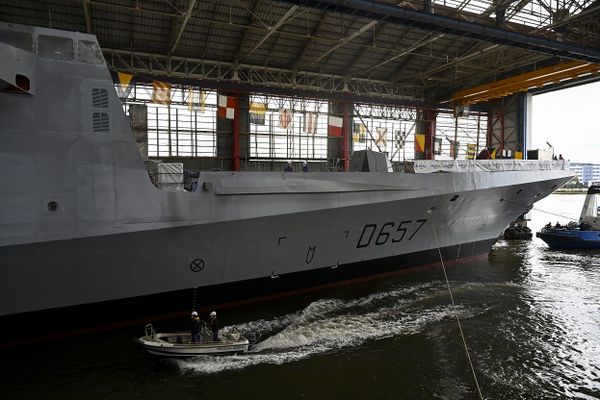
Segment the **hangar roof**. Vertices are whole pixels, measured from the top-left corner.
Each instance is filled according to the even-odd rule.
[[[360,100],[393,103],[441,103],[457,91],[536,70],[569,60],[578,60],[588,63],[600,63],[600,0],[322,0],[283,1],[265,0],[23,0],[18,1],[0,0],[0,21],[95,33],[111,69],[167,79],[193,80],[208,87],[329,97],[353,97]],[[554,84],[560,86],[599,78],[592,74]]]

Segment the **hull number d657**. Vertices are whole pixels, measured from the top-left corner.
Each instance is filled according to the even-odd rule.
[[[427,221],[427,219],[419,219],[415,221],[411,220],[405,220],[398,222],[400,223],[388,222],[382,224],[379,230],[377,224],[366,224],[364,226],[356,247],[361,248],[367,247],[373,244],[378,246],[383,245],[389,242],[396,243],[406,240],[410,241],[417,233]]]

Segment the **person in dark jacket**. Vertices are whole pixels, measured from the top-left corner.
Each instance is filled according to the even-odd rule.
[[[284,167],[284,172],[293,172],[293,168],[292,163],[291,161],[287,161],[285,168]]]
[[[192,320],[191,321],[191,343],[200,343],[200,330],[201,322],[197,312],[193,311],[191,315]]]
[[[212,311],[210,314],[210,318],[211,318],[210,322],[210,326],[213,334],[213,341],[219,341],[218,335],[219,327],[219,323],[217,317],[216,311]]]
[[[304,172],[308,172],[308,166],[307,161],[302,161],[302,171]]]

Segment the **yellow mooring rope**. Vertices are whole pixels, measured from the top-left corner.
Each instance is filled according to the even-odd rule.
[[[474,379],[478,394],[480,399],[483,400],[482,394],[474,368],[472,362],[466,341],[460,320],[458,314],[452,292],[450,286],[446,271],[437,236],[435,227],[432,223],[432,227],[436,243],[436,246],[438,251],[448,290],[452,305],[454,309],[456,321],[458,326],[465,350],[472,374]]]

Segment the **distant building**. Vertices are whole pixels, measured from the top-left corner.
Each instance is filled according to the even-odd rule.
[[[575,172],[576,172],[579,178],[580,182],[584,183],[584,184],[589,186],[591,182],[600,181],[600,164],[584,163],[580,163],[570,162],[570,169]]]

